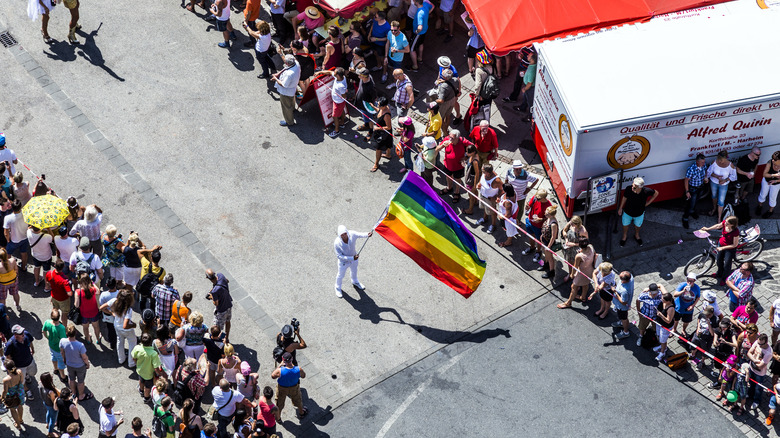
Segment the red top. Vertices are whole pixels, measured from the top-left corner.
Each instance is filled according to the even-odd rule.
[[[471,145],[471,142],[460,137],[457,143],[452,143],[450,137],[448,137],[443,141],[448,143],[445,149],[445,156],[443,162],[446,169],[450,171],[457,171],[463,169],[462,159],[465,155],[465,149],[467,145]]]
[[[99,292],[96,288],[92,288],[93,295],[91,299],[85,299],[85,290],[79,288],[76,292],[80,298],[80,303],[79,307],[81,316],[84,318],[93,318],[98,315],[99,310],[98,307],[97,295]]]
[[[550,200],[540,201],[533,195],[528,202],[529,210],[528,217],[531,224],[538,228],[541,228],[544,222],[545,214],[546,209],[552,205]],[[535,214],[540,220],[536,221],[532,220],[532,218]]]
[[[487,128],[487,132],[486,135],[482,136],[480,125],[473,128],[473,129],[470,135],[474,142],[478,151],[484,153],[490,152],[498,148],[497,137],[495,131],[491,128]]]
[[[275,405],[270,402],[264,402],[262,397],[258,402],[259,414],[258,412],[257,420],[262,420],[265,426],[270,428],[276,425],[275,415],[271,412]]]
[[[48,271],[45,277],[51,287],[51,297],[58,301],[64,301],[69,299],[68,293],[72,291],[69,282],[65,276],[55,270]]]
[[[731,232],[727,232],[726,227],[726,223],[724,220],[723,223],[722,234],[718,242],[719,246],[725,246],[732,245],[735,237],[739,236],[739,231],[736,226]]]

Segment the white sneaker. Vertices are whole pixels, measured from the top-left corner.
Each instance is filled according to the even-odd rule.
[[[365,286],[361,283],[359,282],[355,282],[357,283],[353,283],[353,287],[354,286],[361,290],[365,290]]]
[[[492,225],[490,225],[487,230],[487,233],[490,234],[494,231],[494,226]]]
[[[476,223],[477,225],[481,225],[485,223],[486,221],[484,217],[480,218]]]
[[[641,343],[642,339],[640,336],[637,340],[636,345],[637,347],[641,347]]]
[[[661,350],[661,346],[660,345],[655,347],[654,346],[653,351],[658,352],[662,351]]]
[[[611,324],[612,327],[619,328],[617,327],[622,327],[622,322],[620,321],[616,321]]]
[[[538,253],[535,253],[532,260],[534,261],[532,262],[538,262],[541,258],[541,254],[537,252]]]
[[[621,331],[616,335],[617,339],[622,339],[626,338],[630,336],[630,334],[629,332]]]
[[[338,298],[342,298],[343,294],[342,295],[342,290],[337,286],[336,285],[335,290],[336,295]]]
[[[758,408],[758,404],[759,403],[756,402],[752,403],[752,404],[750,409],[752,410],[756,410]]]
[[[529,255],[531,253],[532,249],[531,248],[527,248],[520,253],[523,255]]]
[[[663,353],[659,353],[657,357],[656,356],[656,361],[661,362],[665,362],[665,354]]]

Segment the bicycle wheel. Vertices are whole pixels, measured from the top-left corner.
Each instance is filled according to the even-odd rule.
[[[760,239],[749,243],[737,249],[735,260],[739,263],[751,261],[755,259],[759,256],[763,249],[763,243]]]
[[[714,263],[714,257],[708,254],[699,254],[688,261],[684,269],[684,275],[688,275],[690,273],[696,274],[698,277],[703,275],[707,273],[712,267]]]

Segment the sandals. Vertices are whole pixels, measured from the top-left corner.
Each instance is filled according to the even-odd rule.
[[[441,190],[440,189],[440,194],[444,195],[445,194],[451,193],[453,190],[454,189],[449,187]]]
[[[370,170],[370,172],[376,172],[379,168],[379,166],[378,165],[374,165]]]
[[[89,400],[94,398],[94,394],[90,392],[87,392],[84,396],[83,398],[79,399],[79,402]]]
[[[474,213],[473,208],[472,210],[466,209],[467,210],[463,210],[463,213],[467,215],[470,215]]]
[[[461,198],[459,193],[455,193],[452,197],[452,203],[454,204],[460,202]]]
[[[570,305],[565,304],[567,303],[559,303],[558,305],[557,303],[557,308],[561,309],[565,309],[573,307]]]
[[[500,247],[507,247],[512,245],[512,243],[510,243],[502,242],[497,245]]]

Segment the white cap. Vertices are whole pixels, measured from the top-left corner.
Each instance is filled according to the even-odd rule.
[[[339,225],[337,231],[339,236],[340,236],[348,232],[347,228],[343,225]]]
[[[422,142],[423,146],[427,149],[431,149],[436,147],[436,140],[432,137],[423,137]]]
[[[716,296],[714,292],[710,290],[709,290],[702,292],[702,298],[706,301],[712,303],[716,301]]]
[[[689,273],[687,276],[687,278],[695,281],[696,279],[697,281],[697,275],[694,273]]]

